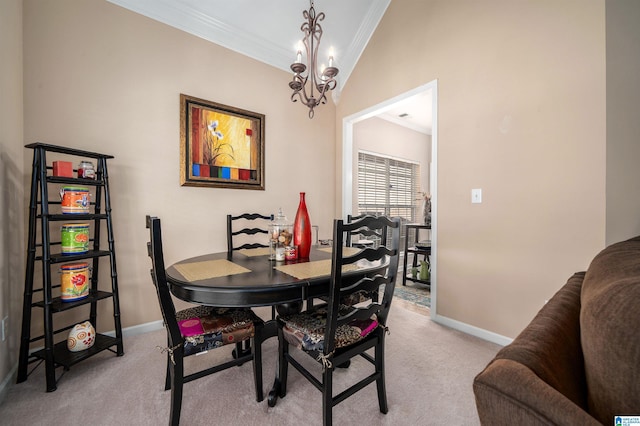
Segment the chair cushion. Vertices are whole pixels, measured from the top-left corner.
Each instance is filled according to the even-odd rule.
[[[237,343],[248,339],[254,336],[255,330],[254,322],[262,322],[250,309],[220,308],[205,306],[197,306],[177,312],[176,317],[181,333],[184,338],[184,355],[186,356],[217,348],[227,344]]]
[[[306,351],[314,351],[321,352],[324,348],[324,337],[327,315],[327,310],[326,305],[317,307],[308,311],[279,318],[284,324],[283,328],[284,336],[288,343]],[[374,315],[372,318],[364,320],[356,320],[338,327],[336,334],[335,347],[340,348],[353,344],[362,339],[366,336],[378,326],[377,318]],[[341,314],[347,314],[346,307],[341,309]]]
[[[351,306],[356,305],[363,302],[371,300],[372,294],[363,290],[348,294],[341,299],[340,303],[347,306]]]

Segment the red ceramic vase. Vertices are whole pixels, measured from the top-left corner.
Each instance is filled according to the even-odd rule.
[[[308,258],[310,253],[312,236],[310,220],[305,201],[305,192],[300,192],[300,200],[294,223],[293,236],[294,245],[298,246],[298,258]]]

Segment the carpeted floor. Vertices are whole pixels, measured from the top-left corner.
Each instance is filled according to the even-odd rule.
[[[398,299],[391,308],[386,348],[386,370],[389,411],[386,415],[379,413],[375,385],[371,385],[334,407],[334,425],[479,425],[472,388],[473,377],[480,372],[499,350],[499,346],[435,323],[427,316],[407,307],[413,303]],[[162,425],[168,422],[170,392],[163,391],[167,357],[156,348],[166,346],[166,335],[163,329],[139,335],[125,337],[125,355],[119,358],[106,351],[72,367],[59,381],[57,391],[45,393],[44,367],[40,365],[24,384],[11,384],[5,399],[0,406],[0,422],[4,425]],[[297,372],[290,372],[287,396],[271,409],[265,401],[256,403],[253,391],[251,364],[247,364],[185,384],[181,423],[187,425],[270,425],[321,424],[321,394]],[[270,388],[276,369],[277,339],[268,339],[263,346],[263,374],[265,392]],[[349,368],[339,371],[334,380],[338,391],[371,368],[363,359],[355,359]],[[189,363],[206,364],[229,356],[231,348],[225,347],[201,356],[189,357]],[[270,310],[265,308],[261,316],[270,317]],[[315,362],[309,357],[304,357],[303,362]]]

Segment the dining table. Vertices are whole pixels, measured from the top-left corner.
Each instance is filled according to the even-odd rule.
[[[275,306],[279,316],[299,312],[304,302],[328,295],[330,287],[332,246],[313,246],[308,258],[282,261],[269,260],[269,248],[257,248],[226,252],[211,253],[178,261],[166,269],[167,280],[171,293],[179,299],[192,303],[218,307],[248,307]],[[378,264],[369,264],[365,261],[349,270],[343,270],[343,279],[355,281],[366,274],[374,274],[384,267]],[[268,406],[275,406],[280,388],[280,380],[276,372],[276,378],[268,396]],[[277,336],[277,322],[273,319],[265,321],[264,332],[266,338]],[[363,250],[355,247],[343,247],[343,255],[350,255]]]

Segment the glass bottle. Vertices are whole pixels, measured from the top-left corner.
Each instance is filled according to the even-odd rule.
[[[285,249],[292,244],[293,236],[292,227],[287,218],[282,212],[282,209],[280,208],[277,215],[268,227],[270,227],[269,258],[270,260],[283,261],[285,260]]]
[[[95,179],[95,172],[94,167],[92,162],[88,161],[81,161],[78,167],[77,172],[78,178],[91,179]]]
[[[300,192],[300,200],[294,223],[293,230],[294,237],[293,240],[293,244],[298,247],[298,258],[308,258],[310,252],[312,237],[310,218],[307,210],[305,198],[305,192]]]

